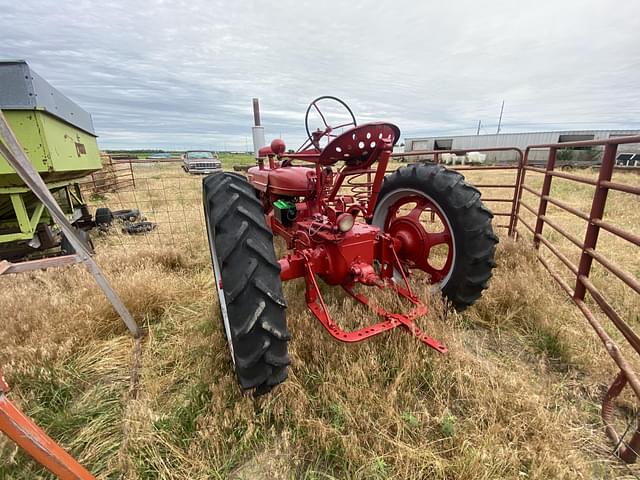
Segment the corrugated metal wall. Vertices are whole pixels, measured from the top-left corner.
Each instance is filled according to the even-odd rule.
[[[596,140],[618,135],[640,135],[640,130],[583,130],[581,131],[566,131],[544,132],[512,133],[484,135],[444,136],[405,139],[405,151],[426,150],[432,150],[436,140],[452,140],[452,149],[469,149],[514,146],[524,150],[528,145],[555,143],[559,141],[560,135],[593,135]],[[487,161],[504,161],[515,160],[515,154],[510,152],[487,152]],[[547,160],[547,150],[534,150],[530,155],[530,161]],[[620,151],[631,151],[640,153],[640,145],[626,145],[620,147]]]

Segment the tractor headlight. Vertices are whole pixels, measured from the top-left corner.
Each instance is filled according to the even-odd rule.
[[[337,219],[337,223],[339,231],[345,233],[351,230],[353,226],[355,221],[354,216],[349,213],[344,213],[339,215]]]

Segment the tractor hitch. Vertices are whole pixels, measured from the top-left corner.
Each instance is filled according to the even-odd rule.
[[[324,279],[330,266],[324,246],[296,251],[280,260],[281,280],[290,280],[294,278],[304,277],[306,281],[306,298],[307,306],[322,325],[334,338],[343,342],[355,343],[398,327],[403,327],[422,342],[441,353],[446,353],[447,349],[443,344],[425,333],[416,325],[415,320],[428,312],[428,308],[414,295],[394,248],[394,241],[386,235],[375,233],[379,251],[385,252],[379,257],[387,259],[381,269],[381,275],[377,274],[371,263],[359,261],[357,257],[349,262],[348,278],[343,278],[338,282],[349,295],[377,315],[385,319],[382,322],[350,332],[344,330],[333,320],[321,293],[316,278],[317,273]],[[405,313],[392,313],[378,306],[371,305],[367,296],[354,290],[357,283],[382,289],[391,288],[413,305],[412,309]],[[401,283],[392,277],[394,272],[400,272]]]

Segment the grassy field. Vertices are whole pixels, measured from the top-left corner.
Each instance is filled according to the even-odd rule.
[[[97,476],[106,479],[191,479],[352,478],[356,479],[633,478],[640,470],[618,463],[603,432],[599,404],[616,369],[580,312],[549,278],[526,241],[512,242],[501,228],[495,277],[481,301],[460,315],[445,309],[438,298],[430,298],[430,313],[418,323],[449,347],[449,354],[439,355],[400,330],[355,346],[332,341],[305,308],[302,281],[285,283],[293,363],[288,381],[270,395],[256,400],[242,393],[236,385],[220,321],[203,227],[199,178],[183,175],[176,165],[136,166],[137,190],[92,199],[97,206],[138,207],[159,227],[148,236],[128,237],[117,232],[97,237],[97,259],[137,320],[149,331],[138,349],[117,316],[81,266],[0,278],[0,302],[5,333],[0,339],[0,364],[13,389],[10,397]],[[639,296],[617,284],[603,269],[594,270],[594,279],[626,320],[638,328]],[[0,438],[0,479],[50,478],[12,445]],[[640,217],[639,199],[612,198],[606,216],[639,235]],[[636,248],[603,234],[600,249],[638,278],[640,266]],[[364,324],[372,317],[334,290],[326,289],[328,305],[340,322]],[[588,213],[590,204],[590,189],[557,182],[553,194]],[[511,172],[467,173],[474,183],[509,183]],[[622,397],[618,429],[623,430],[637,410],[629,392]],[[549,214],[582,239],[585,224],[551,208]],[[579,252],[548,228],[545,233],[575,262]],[[509,197],[505,189],[485,189],[485,197]],[[617,180],[637,184],[638,177],[628,173]],[[140,371],[139,385],[131,385],[131,369]],[[542,177],[532,174],[526,183],[539,187]],[[494,211],[508,211],[506,203],[490,204]],[[525,201],[536,208],[536,199],[525,195]],[[427,285],[418,285],[425,297],[429,296]],[[382,304],[395,300],[381,295]]]

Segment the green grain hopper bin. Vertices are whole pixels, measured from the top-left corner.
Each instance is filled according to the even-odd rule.
[[[102,167],[91,116],[34,72],[25,61],[0,61],[0,108],[25,152],[72,221],[81,224],[90,220],[77,181]],[[0,258],[13,258],[27,254],[31,251],[46,250],[60,242],[47,211],[24,184],[4,157],[0,153]]]

